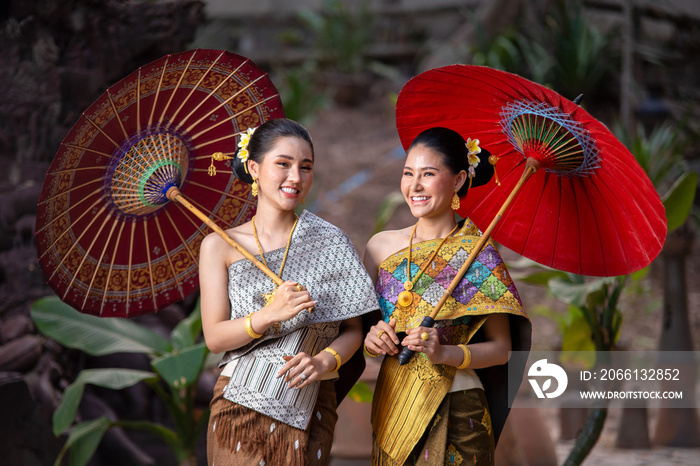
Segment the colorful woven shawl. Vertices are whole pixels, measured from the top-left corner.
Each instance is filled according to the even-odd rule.
[[[456,369],[452,366],[432,365],[423,353],[417,353],[408,364],[400,367],[396,357],[385,357],[375,390],[372,413],[372,425],[378,445],[399,464],[403,463],[422,435],[451,385]],[[490,314],[501,313],[527,318],[522,308],[521,300],[501,257],[492,241],[488,241],[435,319],[441,343],[454,345],[469,342]],[[433,261],[413,286],[413,302],[406,309],[397,304],[398,294],[404,289],[403,284],[407,279],[406,272],[408,248],[391,255],[380,265],[377,286],[384,320],[388,322],[393,316],[397,321],[397,333],[419,326],[424,317],[429,315],[448,287],[469,254],[479,240],[479,230],[468,218],[457,233],[446,241]],[[413,245],[411,271],[411,278],[419,272],[439,243],[438,238]]]

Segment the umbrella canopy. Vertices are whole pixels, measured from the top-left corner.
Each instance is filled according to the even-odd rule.
[[[219,152],[232,156],[236,147],[236,136],[270,119],[284,117],[279,94],[266,74],[248,59],[227,52],[199,49],[164,57],[140,68],[111,87],[86,110],[65,138],[48,171],[39,200],[36,228],[36,240],[40,263],[48,282],[62,300],[81,311],[102,316],[128,317],[156,311],[187,296],[198,288],[198,259],[200,242],[209,231],[208,225],[229,228],[250,219],[255,211],[249,186],[235,179],[230,169],[218,169],[219,176],[208,176],[212,153]],[[190,202],[172,202],[168,189]]]
[[[469,217],[483,230],[492,222],[521,178],[528,163],[536,170],[522,186],[519,193],[492,232],[494,239],[512,250],[537,262],[561,270],[590,276],[611,276],[628,274],[646,267],[657,257],[663,246],[667,231],[665,212],[660,199],[648,177],[629,151],[607,128],[578,105],[551,90],[517,75],[479,66],[453,65],[428,71],[410,80],[399,94],[396,112],[397,127],[404,149],[423,130],[437,126],[451,128],[467,138],[478,139],[498,160],[494,180],[482,186],[471,188],[461,204],[460,215]]]

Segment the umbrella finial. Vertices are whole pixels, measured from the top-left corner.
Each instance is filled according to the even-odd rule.
[[[581,94],[572,101],[577,105],[581,105],[580,104],[583,98],[584,94],[583,93]]]

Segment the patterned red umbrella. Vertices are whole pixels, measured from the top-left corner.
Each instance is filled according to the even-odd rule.
[[[65,138],[47,174],[39,201],[36,229],[36,239],[40,264],[49,283],[60,298],[80,311],[101,316],[128,317],[156,311],[187,296],[198,288],[198,256],[200,243],[210,227],[223,232],[219,227],[228,228],[250,219],[255,210],[249,186],[236,180],[230,170],[218,170],[230,176],[208,176],[213,153],[220,152],[231,157],[236,149],[236,136],[270,119],[284,116],[278,93],[266,74],[248,59],[227,52],[199,49],[164,57],[140,68],[111,87],[86,110]]]
[[[396,113],[398,132],[405,149],[422,130],[436,126],[451,128],[467,138],[476,139],[497,158],[496,175],[490,183],[470,189],[459,210],[460,215],[468,216],[482,229],[503,245],[526,257],[553,268],[584,275],[609,276],[628,274],[648,266],[661,251],[668,230],[664,208],[650,180],[629,151],[607,128],[578,105],[547,88],[516,75],[481,66],[453,65],[428,71],[410,80],[399,94]]]

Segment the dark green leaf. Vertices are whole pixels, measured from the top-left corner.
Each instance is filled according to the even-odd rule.
[[[64,451],[70,448],[70,466],[85,466],[94,454],[104,434],[113,425],[105,416],[97,419],[77,424],[70,434],[64,447]]]
[[[198,300],[197,305],[190,315],[181,321],[173,330],[171,334],[171,342],[174,348],[178,350],[194,345],[202,331],[200,301]]]
[[[152,331],[126,319],[120,318],[102,318],[91,315],[80,313],[55,297],[47,297],[34,302],[31,307],[31,314],[34,321],[41,332],[65,346],[71,348],[79,349],[91,355],[102,355],[120,352],[155,354],[170,351],[171,347],[168,341]]]
[[[188,386],[196,382],[201,372],[207,349],[203,342],[193,347],[187,348],[180,352],[167,354],[152,361],[152,366],[170,386],[177,389]]]

